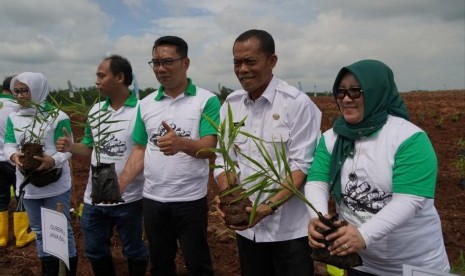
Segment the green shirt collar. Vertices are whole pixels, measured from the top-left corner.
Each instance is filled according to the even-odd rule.
[[[0,98],[14,99],[14,96],[10,94],[6,94],[0,93]]]
[[[123,105],[126,106],[134,107],[137,105],[137,101],[138,101],[134,93],[132,92],[130,92],[130,94],[128,98],[126,100]],[[107,110],[110,105],[111,102],[109,97],[106,97],[105,102],[102,107],[102,110]]]
[[[196,86],[193,84],[191,79],[189,78],[187,78],[188,84],[185,90],[185,95],[194,96],[196,95]],[[164,87],[162,86],[160,86],[158,90],[158,92],[155,98],[156,101],[159,101],[164,98]]]

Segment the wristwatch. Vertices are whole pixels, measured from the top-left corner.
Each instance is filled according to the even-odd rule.
[[[273,215],[276,211],[278,208],[278,207],[275,203],[270,200],[267,200],[265,204],[269,206],[270,207],[272,211],[271,215]]]

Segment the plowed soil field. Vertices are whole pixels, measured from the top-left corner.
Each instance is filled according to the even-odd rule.
[[[465,185],[460,183],[463,176],[457,169],[456,163],[460,154],[465,154],[465,147],[458,144],[460,138],[465,139],[465,91],[410,92],[401,94],[408,107],[412,121],[427,132],[433,143],[438,158],[439,170],[435,203],[440,215],[445,243],[450,262],[454,264],[458,259],[461,251],[465,251]],[[234,238],[234,233],[223,226],[216,216],[213,199],[217,192],[216,185],[213,180],[209,182],[208,196],[210,200],[209,232],[209,241],[215,275],[240,275],[238,256]],[[41,271],[40,262],[37,257],[35,243],[19,249],[14,246],[11,217],[10,215],[10,238],[8,247],[0,249],[0,275],[40,275]],[[78,157],[73,157],[72,161],[73,177],[73,187],[72,206],[77,210],[82,201],[84,190],[88,175],[89,161]],[[323,112],[322,131],[327,130],[338,115],[333,98],[329,96],[320,96],[311,98]],[[77,216],[73,216],[72,223],[79,255],[78,275],[92,275],[90,265],[84,256],[83,249],[83,239]],[[127,275],[127,268],[116,233],[113,242],[113,251],[114,261],[118,275]],[[179,252],[177,260],[179,275],[187,275],[182,259],[182,252]],[[74,124],[73,129],[76,138],[82,135],[82,130]],[[324,266],[317,264],[317,275],[325,275]],[[10,211],[14,210],[14,202],[12,202]],[[73,118],[73,120],[81,120],[84,118]]]

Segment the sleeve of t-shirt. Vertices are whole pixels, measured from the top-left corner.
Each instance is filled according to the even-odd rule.
[[[17,148],[18,146],[15,137],[13,124],[10,117],[8,117],[6,127],[5,137],[3,150],[5,159],[11,162],[10,159],[13,154],[17,152]]]
[[[84,130],[84,135],[82,139],[81,143],[90,148],[93,148],[94,140],[93,142],[93,137],[91,129],[89,122],[90,121],[87,121]]]
[[[137,144],[142,146],[146,146],[148,142],[148,136],[145,125],[144,121],[143,121],[141,116],[140,105],[139,106],[137,112],[134,129],[133,128],[132,136],[132,140]]]
[[[219,111],[221,106],[219,100],[217,96],[212,96],[207,102],[204,108],[203,112],[203,116],[201,117],[199,131],[199,136],[202,137],[210,135],[214,135],[218,134],[216,129],[204,116],[206,116],[211,120],[217,124],[215,125],[219,125]]]
[[[55,130],[54,137],[55,144],[58,139],[59,138],[64,136],[63,131],[63,127],[65,128],[71,137],[72,137],[72,133],[70,119],[68,119],[70,118],[59,121],[57,124],[57,126]]]
[[[328,151],[325,142],[324,135],[322,135],[316,149],[312,164],[308,172],[307,177],[307,181],[320,181],[324,182],[329,183],[330,179],[330,169],[331,155]]]
[[[4,143],[16,143],[16,139],[14,133],[14,129],[13,124],[10,118],[11,117],[8,117],[6,126],[5,135]]]
[[[68,133],[72,136],[70,120],[71,119],[68,118],[61,120],[58,122],[54,132],[54,143],[55,141],[55,144],[59,137],[63,137],[64,136],[63,131],[63,127],[67,129]],[[60,152],[56,151],[51,157],[54,159],[55,163],[55,168],[62,167],[64,163],[68,161],[71,157],[73,155],[69,152]]]
[[[425,132],[417,132],[402,143],[399,147],[395,155],[395,161],[393,171],[393,192],[420,196],[428,198],[434,198],[437,175],[437,167],[438,167],[436,155],[433,147]]]

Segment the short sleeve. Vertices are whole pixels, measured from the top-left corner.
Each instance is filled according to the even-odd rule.
[[[330,167],[331,155],[328,151],[326,145],[324,135],[321,137],[316,149],[312,164],[308,172],[307,177],[307,181],[322,181],[328,183],[330,182]]]
[[[202,113],[206,116],[211,120],[215,122],[218,126],[220,120],[219,117],[219,111],[221,106],[219,100],[217,96],[212,96],[207,102]],[[209,135],[214,135],[218,134],[216,129],[203,115],[200,121],[199,133],[200,137],[203,137]]]
[[[146,146],[148,142],[148,136],[145,125],[144,121],[142,119],[141,115],[140,104],[137,111],[137,113],[135,123],[135,124],[132,135],[132,139],[135,143],[139,145]]]
[[[393,171],[393,192],[415,195],[430,198],[434,198],[438,167],[436,154],[430,141],[425,132],[417,132],[402,143],[399,147],[395,155],[395,161]]]

